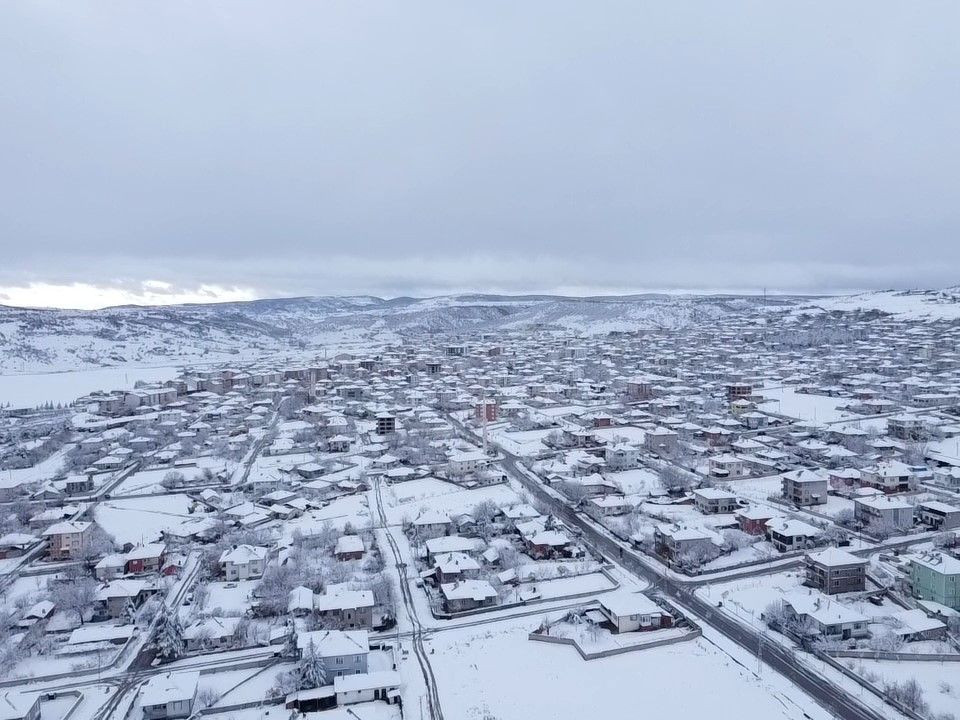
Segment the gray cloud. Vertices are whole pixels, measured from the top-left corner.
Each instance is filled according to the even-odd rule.
[[[81,3],[5,3],[0,8],[0,242],[3,246],[0,287],[81,282],[138,292],[145,281],[167,282],[153,296],[242,288],[253,294],[365,293],[406,294],[474,289],[588,292],[670,288],[827,290],[956,284],[960,265],[957,118],[960,64],[953,34],[960,12],[955,3],[691,3],[650,8],[637,3],[374,3]]]

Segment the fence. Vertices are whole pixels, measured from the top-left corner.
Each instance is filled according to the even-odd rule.
[[[591,653],[584,650],[575,639],[546,635],[534,632],[528,633],[528,639],[535,641],[568,645],[574,647],[584,660],[592,660],[642,650],[689,641],[694,639],[702,634],[702,630],[698,627],[691,626],[690,630],[684,634],[634,645],[612,648]]]
[[[857,683],[862,687],[874,695],[895,708],[908,717],[914,720],[929,720],[922,715],[914,711],[888,695],[882,688],[878,687],[844,665],[826,653],[821,651],[817,651],[813,654],[821,660]]]
[[[835,658],[852,658],[868,660],[918,661],[933,662],[960,662],[960,654],[916,653],[910,653],[864,650],[830,650],[826,653]]]
[[[601,590],[591,590],[549,598],[541,598],[496,605],[457,612],[448,612],[436,609],[433,602],[429,603],[432,616],[437,619],[454,619],[508,609],[533,606],[542,603],[596,596],[596,595],[613,591],[620,587],[620,583],[610,572],[607,566],[601,566],[598,570],[604,577],[612,583],[612,587]]]

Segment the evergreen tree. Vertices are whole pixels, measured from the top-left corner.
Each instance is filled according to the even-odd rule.
[[[125,623],[133,624],[136,620],[137,611],[132,599],[128,598],[123,611],[123,616]]]
[[[164,613],[159,626],[157,644],[159,657],[166,660],[173,660],[180,657],[184,651],[183,630],[179,620],[178,614],[175,610]]]
[[[297,667],[299,689],[311,689],[323,686],[327,681],[327,671],[324,660],[316,651],[312,639],[309,645],[305,650]]]

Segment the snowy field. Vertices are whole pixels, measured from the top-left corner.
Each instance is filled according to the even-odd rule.
[[[179,525],[194,517],[187,512],[192,502],[188,496],[181,494],[173,494],[164,496],[123,499],[114,499],[98,504],[94,511],[94,516],[98,524],[120,544],[128,543],[139,544],[152,542],[159,539],[162,531]]]
[[[491,431],[490,436],[495,443],[502,447],[505,451],[515,455],[527,457],[536,455],[549,449],[542,442],[555,428],[513,432],[500,430]]]
[[[515,588],[505,590],[500,602],[506,604],[532,598],[551,599],[568,597],[588,593],[599,593],[612,590],[616,587],[603,573],[596,572],[574,577],[560,578],[521,583]]]
[[[325,523],[342,530],[348,523],[355,528],[363,528],[370,525],[370,513],[367,503],[366,495],[359,494],[340,497],[330,502],[327,506],[317,510],[312,510],[300,517],[282,524],[285,539],[289,541],[295,531],[299,530],[302,534],[308,536],[316,533]]]
[[[792,388],[760,389],[759,394],[770,401],[760,404],[761,410],[774,412],[801,420],[823,423],[836,421],[854,417],[854,414],[840,411],[838,407],[850,404],[851,399],[800,393]]]
[[[620,486],[623,493],[627,495],[648,495],[654,492],[662,491],[663,487],[656,473],[646,469],[641,468],[629,470],[606,473],[605,477]]]
[[[165,467],[138,471],[122,481],[111,493],[113,497],[138,495],[165,492],[161,484],[164,477],[173,470],[183,475],[188,483],[199,483],[204,481],[202,475],[205,468],[209,467],[212,472],[216,473],[225,467],[224,461],[211,458],[198,458],[196,467],[179,467],[175,468]]]
[[[79,397],[97,390],[131,390],[137,381],[153,382],[174,379],[179,370],[175,367],[136,368],[132,367],[117,367],[90,370],[12,375],[0,375],[0,405],[10,403],[14,408],[33,407],[47,402],[68,404],[73,402]]]
[[[857,660],[853,661],[856,671],[861,674],[874,673],[878,676],[877,684],[882,685],[888,682],[901,682],[912,678],[917,680],[923,690],[923,696],[933,713],[945,713],[960,714],[960,662],[946,663],[919,661],[893,661]],[[846,659],[841,661],[849,665],[850,660]]]
[[[423,508],[429,508],[452,515],[470,512],[474,506],[487,500],[493,501],[500,508],[523,501],[508,484],[502,484],[467,490],[456,487],[454,491],[428,496],[421,496],[415,491],[411,493],[403,488],[410,483],[402,483],[389,489],[395,496],[389,497],[388,488],[384,488],[385,513],[390,524],[401,523],[404,518],[415,519]]]
[[[829,717],[797,690],[786,695],[766,677],[761,679],[703,639],[591,661],[583,661],[574,648],[530,641],[526,636],[539,623],[528,618],[434,634],[428,644],[444,662],[433,662],[445,716],[462,720],[553,720],[557,718],[593,718],[668,717],[722,720],[748,717],[802,720],[805,711],[817,720]]]
[[[248,609],[253,590],[260,584],[260,580],[245,580],[247,581],[223,582],[213,582],[208,585],[208,594],[203,608],[204,612],[214,615],[242,614]]]
[[[419,502],[432,498],[452,493],[463,492],[463,489],[456,485],[437,478],[429,477],[382,486],[382,492],[385,501],[395,504],[405,504]]]
[[[591,432],[603,441],[612,441],[616,438],[621,438],[628,442],[642,445],[645,441],[646,432],[643,429],[632,426],[618,426],[614,427],[593,429]]]

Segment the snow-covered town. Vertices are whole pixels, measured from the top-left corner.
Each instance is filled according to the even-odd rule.
[[[960,705],[960,360],[957,323],[861,311],[841,314],[784,307],[747,312],[683,328],[588,334],[538,327],[483,332],[416,333],[349,352],[317,353],[292,360],[181,368],[169,382],[90,390],[62,407],[6,408],[2,420],[1,650],[4,720],[222,717],[340,719],[613,717],[648,695],[667,694],[680,715],[946,719]]]
[[[960,720],[960,42],[960,2],[690,0],[682,3],[285,0],[1,0],[0,5],[0,720]]]

